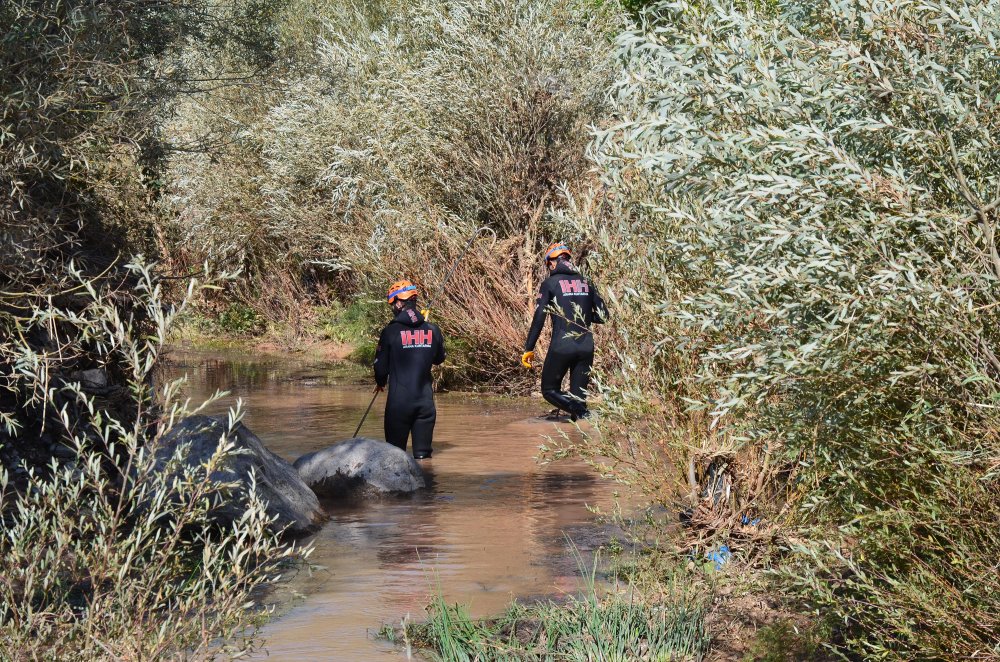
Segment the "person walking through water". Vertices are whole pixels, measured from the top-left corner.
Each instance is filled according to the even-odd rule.
[[[410,281],[402,280],[394,283],[388,290],[387,300],[396,316],[381,332],[374,362],[374,371],[377,392],[383,390],[388,382],[389,388],[384,417],[384,429],[386,441],[406,451],[408,438],[412,435],[412,448],[414,459],[426,459],[432,456],[432,440],[436,419],[436,410],[433,396],[431,367],[445,361],[444,338],[439,328],[425,319],[425,313],[417,310],[418,290]]]
[[[603,323],[607,317],[606,307],[595,286],[579,272],[572,262],[569,247],[558,242],[549,246],[543,255],[550,274],[541,284],[533,317],[521,361],[526,368],[532,368],[534,349],[548,314],[552,321],[551,340],[541,373],[541,389],[543,397],[558,409],[567,412],[573,421],[589,416],[586,400],[586,392],[594,356],[594,342],[590,325]],[[570,376],[569,392],[562,391],[562,382],[568,372]]]

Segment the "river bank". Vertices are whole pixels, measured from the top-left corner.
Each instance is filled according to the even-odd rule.
[[[254,356],[296,358],[303,361],[364,363],[372,351],[369,345],[374,345],[374,337],[367,325],[355,324],[342,318],[324,317],[325,308],[315,308],[304,318],[310,321],[294,324],[289,321],[278,323],[266,323],[252,311],[238,306],[231,306],[220,312],[200,310],[186,314],[171,332],[170,347],[187,352],[249,353]]]

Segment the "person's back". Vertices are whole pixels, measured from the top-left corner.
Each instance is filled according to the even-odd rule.
[[[594,342],[590,327],[593,323],[603,323],[606,313],[605,306],[594,285],[579,273],[570,260],[569,248],[557,242],[548,248],[544,257],[551,273],[541,284],[521,363],[531,369],[535,346],[548,316],[552,322],[552,334],[541,377],[541,389],[544,398],[560,410],[569,412],[574,419],[589,414],[586,405],[586,391],[594,355]],[[568,372],[570,376],[570,392],[562,391],[562,382]]]
[[[380,336],[375,364],[377,375],[380,369],[385,369],[389,385],[389,400],[421,396],[432,393],[432,366],[441,363],[444,359],[443,335],[436,325],[426,321],[420,312],[413,307],[408,306],[403,308],[383,330]]]
[[[384,423],[386,441],[404,450],[412,433],[414,458],[420,459],[431,458],[433,430],[436,420],[431,368],[445,360],[444,338],[440,328],[426,320],[417,309],[417,289],[408,281],[399,281],[392,286],[387,297],[395,313],[394,319],[381,331],[373,368],[378,390],[389,384]]]
[[[552,325],[550,349],[573,351],[593,351],[593,337],[590,326],[594,323],[599,300],[589,281],[585,278],[568,261],[559,261],[551,275],[544,280],[540,288],[538,305],[547,311]],[[529,337],[534,336],[533,346],[541,331],[541,326],[536,330],[533,324]]]

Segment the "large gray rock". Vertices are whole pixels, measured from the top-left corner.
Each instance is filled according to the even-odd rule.
[[[294,464],[304,482],[321,497],[355,497],[394,493],[407,493],[425,487],[423,472],[417,462],[404,451],[384,441],[365,438],[353,438],[335,444],[325,449],[305,455],[296,460]]]
[[[296,536],[313,530],[321,512],[316,495],[302,480],[294,467],[265,447],[261,440],[242,424],[238,424],[230,437],[235,447],[232,453],[225,459],[221,468],[212,473],[212,478],[221,482],[235,482],[245,486],[249,486],[251,470],[255,471],[257,493],[267,505],[268,514],[277,517],[273,525],[276,530],[284,530]],[[161,441],[155,452],[159,470],[180,472],[172,458],[181,444],[190,444],[182,461],[189,467],[204,465],[216,451],[227,426],[226,416],[215,417],[196,415],[180,421]],[[223,504],[215,514],[220,522],[229,523],[239,518],[245,510],[245,493],[233,495],[232,500]]]

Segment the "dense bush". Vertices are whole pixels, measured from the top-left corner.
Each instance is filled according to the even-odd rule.
[[[295,300],[362,294],[375,299],[398,276],[412,277],[431,295],[460,249],[478,227],[490,227],[499,237],[495,246],[482,241],[436,303],[450,330],[472,340],[480,377],[495,376],[498,365],[516,375],[515,354],[534,292],[538,250],[551,239],[542,232],[547,210],[561,205],[560,186],[579,188],[588,177],[587,126],[604,115],[611,73],[610,42],[619,20],[612,6],[597,12],[565,0],[506,2],[483,0],[455,3],[430,0],[416,3],[352,3],[296,2],[280,23],[286,75],[275,88],[258,93],[235,90],[193,98],[182,106],[170,130],[179,142],[202,131],[224,137],[230,146],[208,153],[179,153],[171,160],[177,227],[198,261],[208,256],[248,274],[242,297],[271,317],[288,317]]]
[[[46,322],[25,325],[33,306],[53,305],[75,310],[87,304],[73,272],[107,276],[118,284],[131,277],[116,261],[119,252],[131,237],[137,246],[144,244],[143,228],[148,228],[151,211],[141,163],[152,159],[154,92],[159,85],[149,71],[184,26],[184,4],[166,3],[56,2],[13,1],[0,5],[0,95],[3,110],[0,119],[0,186],[5,192],[0,201],[0,347],[0,413],[8,425],[22,430],[17,445],[29,445],[43,433],[45,409],[39,405],[50,380],[75,371],[99,367],[83,347],[61,352],[60,347],[73,332]],[[30,365],[18,365],[11,339],[22,339],[38,354],[24,358]],[[32,384],[28,376],[37,365],[46,376],[46,384]],[[122,300],[118,310],[129,317],[131,302]],[[13,444],[0,432],[0,439],[11,453]],[[118,366],[106,367],[121,382]]]
[[[643,25],[617,40],[624,72],[615,90],[620,123],[598,134],[593,151],[608,184],[609,207],[601,217],[578,213],[565,221],[599,241],[594,260],[616,309],[619,363],[602,375],[610,427],[629,428],[638,444],[619,446],[608,453],[626,470],[655,456],[659,441],[677,458],[723,467],[735,498],[715,508],[714,525],[727,529],[748,508],[806,532],[790,570],[794,586],[845,624],[849,648],[865,655],[895,659],[997,659],[998,583],[994,557],[1000,545],[997,334],[1000,269],[996,239],[1000,184],[997,106],[1000,78],[994,54],[1000,31],[1000,12],[993,2],[804,3],[789,1],[766,4],[658,3]]]
[[[238,488],[208,479],[212,468],[232,450],[224,446],[208,465],[173,476],[155,471],[149,448],[185,410],[173,402],[178,385],[160,385],[155,378],[156,359],[177,309],[163,295],[164,281],[150,268],[126,258],[131,252],[156,250],[162,149],[157,122],[173,97],[207,82],[177,58],[180,44],[233,51],[245,67],[264,65],[268,46],[260,33],[269,2],[11,0],[0,4],[0,263],[0,498],[4,534],[0,542],[0,653],[4,659],[164,659],[237,655],[256,644],[254,626],[266,612],[255,603],[261,585],[275,578],[291,553],[270,530],[262,504],[251,494],[245,516],[225,531],[213,522],[214,506]]]

